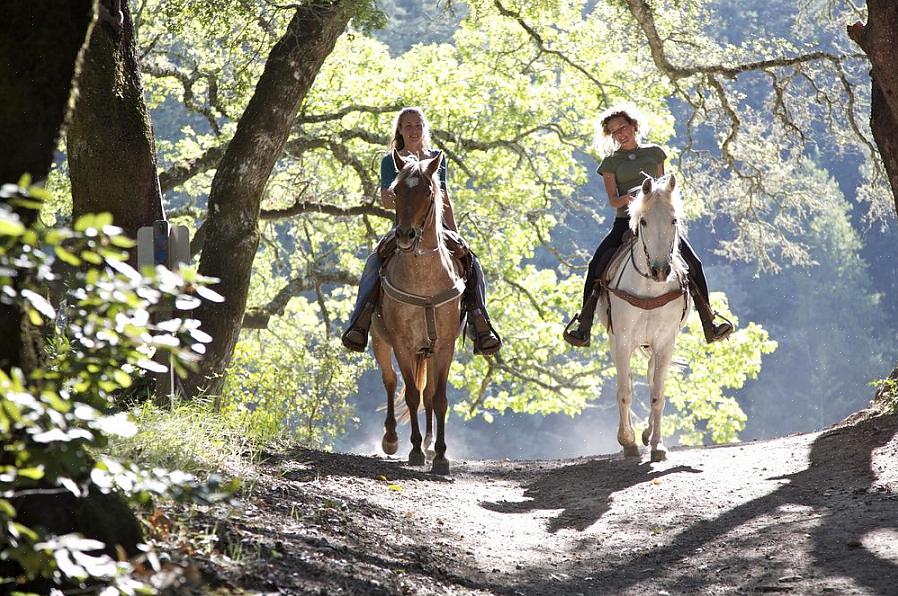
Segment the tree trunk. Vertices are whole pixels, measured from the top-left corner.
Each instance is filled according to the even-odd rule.
[[[895,67],[898,62],[898,4],[893,0],[867,0],[868,16],[867,24],[856,23],[848,27],[848,34],[863,50],[871,62],[871,129],[882,159],[891,188],[896,211],[898,214],[898,71]],[[890,374],[891,379],[898,378],[898,365]]]
[[[124,229],[131,238],[135,238],[138,229],[165,217],[156,167],[154,138],[143,92],[130,12],[125,0],[121,5],[121,26],[109,19],[98,21],[90,38],[79,80],[79,95],[67,136],[67,148],[72,189],[74,219],[86,213],[111,212],[116,225]],[[117,3],[106,0],[113,19],[119,15]]]
[[[84,42],[92,17],[92,0],[35,0],[27,2],[0,2],[0,184],[18,181],[22,173],[29,173],[35,181],[43,180],[49,171],[69,101],[77,56]]]
[[[202,324],[202,329],[214,337],[198,370],[187,379],[182,389],[188,397],[203,391],[217,392],[220,388],[225,370],[231,359],[241,326],[246,304],[252,266],[260,236],[258,227],[261,197],[275,163],[280,156],[300,105],[350,18],[350,2],[342,0],[330,1],[317,0],[299,6],[284,35],[272,49],[259,82],[213,179],[204,226],[206,237],[199,268],[200,274],[220,279],[215,289],[225,297],[225,302],[216,304],[205,302],[196,313]]]
[[[0,4],[0,184],[15,183],[27,172],[35,182],[45,179],[53,162],[53,155],[68,109],[77,58],[83,46],[93,17],[91,0],[65,2],[44,0],[32,2],[9,2]],[[35,345],[36,334],[18,304],[0,304],[0,368],[7,371],[14,367],[28,370],[34,366],[39,347]],[[38,213],[30,209],[16,209],[24,223],[30,225]]]
[[[34,181],[44,180],[51,167],[54,152],[68,113],[79,64],[79,54],[85,46],[93,18],[93,0],[35,0],[28,2],[5,2],[0,5],[0,183],[17,182],[23,173],[30,173]],[[79,532],[87,537],[102,539],[107,545],[110,556],[115,556],[114,544],[122,545],[127,553],[137,554],[137,546],[143,539],[137,519],[117,493],[102,494],[93,489],[89,496],[77,499],[71,494],[29,494],[12,499],[17,512],[15,521],[28,527],[43,528],[50,533]],[[28,369],[28,352],[36,348],[28,338],[39,339],[23,316],[18,303],[0,305],[0,367],[8,373],[13,366]],[[24,592],[50,593],[50,580],[40,579],[13,587]],[[16,577],[23,572],[9,559],[0,561],[0,577]],[[16,453],[0,452],[0,468],[15,465]],[[25,223],[33,223],[37,211],[29,210]],[[44,485],[37,488],[54,489],[58,487]],[[80,446],[79,456],[88,457]]]

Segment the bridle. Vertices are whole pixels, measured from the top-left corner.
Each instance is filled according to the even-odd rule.
[[[635,247],[635,242],[630,249],[630,260],[636,272],[644,278],[654,280],[651,274],[641,271],[635,259],[634,249]],[[643,254],[645,255],[647,263],[651,265],[651,258],[649,254],[648,249],[643,236],[640,234],[641,230],[639,226],[638,226],[635,234],[637,239],[642,246]],[[679,231],[675,234],[668,253],[667,260],[673,268],[673,257],[679,236]]]
[[[432,180],[430,184],[429,206],[419,226],[411,226],[415,233],[415,238],[411,245],[407,248],[402,248],[397,242],[396,251],[404,253],[413,252],[416,256],[423,254],[419,247],[422,239],[424,230],[430,225],[435,218],[436,191]]]

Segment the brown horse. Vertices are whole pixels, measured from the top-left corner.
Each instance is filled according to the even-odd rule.
[[[398,449],[394,404],[397,382],[391,356],[395,355],[405,386],[405,400],[410,414],[412,450],[409,455],[409,465],[422,465],[426,463],[417,413],[422,398],[426,417],[425,449],[429,448],[432,438],[432,418],[436,413],[436,439],[432,473],[449,474],[449,462],[446,458],[445,424],[448,402],[446,393],[450,366],[454,357],[455,341],[460,330],[461,300],[464,284],[460,268],[453,261],[443,242],[443,195],[437,174],[443,155],[423,160],[402,157],[394,149],[393,160],[399,173],[392,186],[396,196],[396,251],[382,270],[382,295],[379,312],[372,324],[373,351],[381,371],[387,395],[387,413],[382,447],[385,453],[394,454]]]

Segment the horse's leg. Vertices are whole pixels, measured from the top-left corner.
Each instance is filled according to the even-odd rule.
[[[419,425],[418,410],[421,399],[420,391],[416,383],[417,367],[422,366],[427,366],[426,360],[413,356],[407,367],[401,367],[405,383],[405,398],[410,417],[412,450],[410,451],[408,461],[410,465],[423,466],[426,462],[425,456],[421,448],[422,438]]]
[[[434,458],[435,452],[430,448],[433,441],[433,420],[434,404],[433,400],[436,389],[436,384],[433,371],[434,366],[428,366],[429,379],[423,396],[425,415],[425,433],[423,441],[423,448],[428,461]]]
[[[433,459],[431,472],[435,474],[448,475],[450,470],[449,460],[445,456],[447,447],[445,440],[445,423],[448,406],[447,388],[449,369],[453,357],[450,353],[446,365],[441,367],[437,374],[435,391],[433,399],[436,418],[436,434],[435,455]]]
[[[427,457],[427,459],[432,460],[434,455],[434,450],[429,447],[433,442],[433,397],[435,384],[432,379],[427,382],[427,389],[424,390],[424,444],[423,442],[424,453]]]
[[[632,396],[632,390],[630,374],[630,360],[633,348],[621,341],[620,334],[611,335],[612,353],[617,375],[617,402],[619,410],[619,426],[617,436],[618,442],[622,445],[625,457],[639,457],[639,449],[635,440],[635,433],[630,420],[630,407]]]
[[[372,335],[372,345],[375,358],[381,370],[383,384],[385,388],[387,397],[387,412],[384,425],[385,431],[382,440],[382,450],[389,455],[395,454],[398,449],[398,437],[396,431],[396,422],[394,408],[395,395],[397,384],[397,376],[392,365],[392,348],[387,342],[382,340],[375,331]]]
[[[647,377],[648,385],[650,388],[654,386],[654,375],[656,356],[656,352],[650,348],[650,355],[647,368]],[[652,430],[652,417],[649,416],[646,427],[641,436],[643,445],[648,446],[650,437]]]
[[[652,463],[667,460],[667,450],[663,443],[661,425],[661,420],[665,402],[664,389],[667,374],[673,357],[674,345],[672,340],[668,345],[663,347],[656,351],[654,357],[653,378],[650,386],[651,402],[650,422],[649,426],[652,430],[650,438],[651,451],[650,455]]]

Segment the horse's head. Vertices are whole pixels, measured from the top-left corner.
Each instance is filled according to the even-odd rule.
[[[437,200],[441,191],[437,173],[443,157],[442,152],[438,152],[434,157],[418,161],[414,156],[404,157],[394,150],[393,159],[399,173],[391,186],[396,196],[395,203],[397,219],[396,233],[397,247],[402,251],[408,251],[418,245],[427,227],[440,225],[442,201]]]
[[[636,234],[647,259],[650,277],[656,281],[662,282],[667,280],[673,270],[679,268],[678,248],[680,212],[681,207],[678,194],[675,190],[676,180],[673,174],[656,180],[648,177],[643,183],[641,191],[630,205],[630,227]]]

